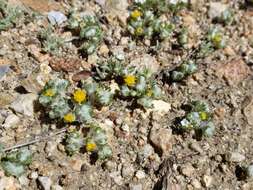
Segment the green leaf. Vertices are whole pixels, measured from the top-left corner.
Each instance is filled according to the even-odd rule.
[[[25,170],[24,166],[19,163],[12,162],[8,161],[3,161],[1,164],[2,167],[6,174],[6,175],[10,176],[14,176],[18,177],[22,175],[25,171]]]

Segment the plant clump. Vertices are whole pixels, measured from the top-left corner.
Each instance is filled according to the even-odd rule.
[[[8,6],[7,2],[3,0],[0,0],[0,31],[3,31],[8,29],[14,27],[20,18],[23,14],[23,12],[20,8],[16,7],[15,8]]]
[[[26,167],[32,162],[32,154],[28,149],[24,148],[17,151],[4,154],[1,159],[1,166],[5,172],[7,176],[14,176],[18,177],[22,175],[25,171]]]
[[[68,28],[72,30],[73,32],[74,33],[79,35],[79,39],[81,40],[81,44],[79,48],[81,52],[82,52],[89,55],[90,54],[94,53],[94,52],[97,48],[102,40],[103,36],[103,32],[99,22],[95,16],[88,15],[82,16],[74,11],[72,11],[69,18],[68,23]]]
[[[192,101],[190,105],[191,109],[190,110],[182,120],[181,120],[179,125],[180,129],[184,130],[185,131],[194,129],[197,135],[210,137],[213,136],[215,129],[215,127],[212,121],[212,114],[210,110],[208,105],[204,102],[198,101]]]
[[[196,72],[197,70],[197,66],[191,59],[190,61],[182,63],[181,65],[177,67],[172,71],[171,72],[167,71],[164,72],[164,77],[167,82],[169,80],[177,82],[180,81],[181,81],[188,76]]]
[[[48,26],[47,28],[43,29],[40,31],[38,36],[42,43],[42,50],[47,53],[55,54],[59,54],[60,53],[60,49],[64,44],[64,39],[58,36],[58,34],[54,33],[54,29],[53,26]]]

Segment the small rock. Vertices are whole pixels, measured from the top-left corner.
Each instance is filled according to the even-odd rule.
[[[78,82],[82,80],[84,80],[90,77],[91,76],[91,72],[89,71],[84,70],[82,71],[81,71],[77,73],[76,73],[72,76],[72,80],[76,82]]]
[[[204,175],[202,181],[203,185],[206,187],[210,187],[211,186],[213,181],[213,177],[208,175]]]
[[[188,164],[184,166],[181,168],[181,173],[186,176],[189,177],[193,175],[191,174],[193,174],[195,170],[193,166],[190,164]]]
[[[193,150],[201,154],[202,152],[203,154],[203,150],[202,149],[197,142],[193,142],[189,144],[191,145],[189,147]]]
[[[48,14],[48,18],[51,24],[53,25],[57,24],[58,25],[62,24],[63,22],[67,20],[67,18],[64,14],[59,11],[50,11]]]
[[[28,51],[34,59],[38,61],[40,63],[44,62],[49,59],[49,55],[47,54],[43,54],[41,53],[41,49],[34,44],[32,44],[27,47]]]
[[[62,186],[58,185],[53,185],[51,188],[51,190],[64,190]]]
[[[57,142],[53,141],[47,141],[46,145],[45,150],[48,155],[50,155],[54,152],[56,151],[57,147]]]
[[[253,177],[253,164],[252,164],[248,166],[246,170],[247,176],[251,178]]]
[[[216,74],[219,78],[223,78],[224,77],[226,81],[227,81],[229,85],[234,86],[238,84],[243,80],[247,78],[247,77],[250,73],[250,70],[246,63],[241,59],[235,59],[223,65],[218,68]]]
[[[22,175],[22,176],[18,178],[19,181],[22,186],[28,186],[29,184],[29,180],[26,176]]]
[[[69,163],[71,167],[74,171],[81,171],[81,170],[83,163],[81,159],[72,159]]]
[[[191,183],[195,190],[196,189],[201,189],[202,187],[201,183],[198,181],[200,180],[194,179],[191,181]]]
[[[99,50],[99,54],[104,55],[102,56],[107,56],[109,52],[109,50],[107,46],[107,45],[104,44],[100,46]]]
[[[211,19],[213,19],[221,17],[222,13],[228,9],[228,5],[218,2],[211,2],[210,5],[208,14]]]
[[[245,112],[243,112],[247,119],[247,121],[249,125],[253,125],[253,96],[249,96],[251,97],[246,97],[245,102],[244,100],[245,107],[244,105],[244,109],[243,111]]]
[[[125,164],[122,168],[122,171],[121,172],[123,177],[126,178],[132,178],[134,174],[135,170],[133,166],[131,165],[126,164],[126,166]]]
[[[67,57],[65,58],[52,58],[49,63],[53,70],[58,71],[71,72],[78,71],[82,64],[82,63],[81,59],[73,57]]]
[[[8,128],[18,126],[16,125],[20,122],[20,118],[14,114],[9,114],[11,115],[8,115],[4,122],[3,126],[4,128]]]
[[[130,184],[129,186],[130,190],[142,190],[142,184]]]
[[[106,0],[95,0],[95,2],[102,6],[104,6],[106,2]]]
[[[118,185],[122,185],[123,183],[123,179],[119,172],[113,172],[108,175],[114,180],[114,182]]]
[[[153,108],[151,110],[154,112],[156,112],[160,114],[160,115],[164,115],[164,114],[168,113],[171,108],[171,104],[168,103],[164,101],[160,100],[153,100],[152,103],[153,104]]]
[[[11,105],[10,107],[15,111],[19,113],[23,114],[27,116],[32,117],[34,113],[34,102],[37,98],[37,96],[36,94],[28,93],[30,94],[25,94],[19,95],[16,99]]]
[[[37,179],[38,177],[38,172],[32,172],[29,176],[29,178],[33,179]]]
[[[14,177],[5,177],[5,176],[1,178],[0,181],[0,190],[18,190],[19,188],[17,184],[15,184],[15,180]]]
[[[148,54],[145,54],[141,56],[133,59],[130,63],[130,65],[135,66],[138,68],[143,69],[147,68],[153,73],[157,73],[159,69],[160,65],[159,64],[154,57]]]
[[[172,130],[170,129],[164,129],[162,128],[157,130],[153,129],[152,130],[150,134],[150,139],[153,144],[155,148],[160,153],[165,156],[169,154],[172,149],[173,141],[174,141],[173,139]]]
[[[135,175],[137,178],[137,179],[141,180],[139,179],[144,179],[146,176],[145,172],[141,170],[138,170]]]
[[[2,59],[1,57],[0,62],[0,79],[5,76],[6,72],[7,74],[10,69],[10,61],[6,59]]]
[[[29,75],[26,79],[22,80],[21,84],[23,88],[24,87],[26,91],[32,93],[36,94],[38,93],[42,90],[43,86],[40,86],[42,85],[38,83],[37,78],[38,75],[36,74],[33,74]]]
[[[246,159],[244,155],[238,152],[232,152],[228,154],[227,157],[227,161],[234,162],[241,162],[245,160]]]
[[[43,190],[50,190],[52,182],[50,178],[49,177],[41,176],[38,178],[38,181]]]

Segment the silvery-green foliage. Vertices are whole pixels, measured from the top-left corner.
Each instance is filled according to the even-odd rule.
[[[82,104],[82,105],[77,106],[75,110],[75,113],[79,122],[88,122],[92,120],[92,109],[90,105],[86,104]]]
[[[7,175],[20,176],[25,172],[25,167],[29,165],[32,161],[32,153],[26,148],[24,148],[17,151],[8,153],[1,158],[1,165],[3,169]]]
[[[180,81],[184,79],[186,77],[196,72],[197,70],[197,66],[193,61],[189,60],[188,62],[184,62],[178,67],[174,70],[172,71],[171,76],[172,81]]]
[[[152,99],[149,97],[148,97],[144,96],[146,97],[142,97],[138,99],[137,98],[137,103],[145,108],[152,108],[153,104],[152,103]]]
[[[225,47],[226,45],[226,39],[219,29],[216,27],[211,29],[210,30],[208,34],[208,37],[207,37],[210,43],[211,42],[213,46],[213,47],[217,49],[221,49]]]
[[[104,106],[108,106],[112,102],[114,94],[108,89],[105,89],[101,87],[99,89],[98,87],[95,94],[96,100],[96,101],[99,105]]]
[[[87,54],[92,54],[96,49],[99,45],[102,40],[103,36],[103,32],[99,22],[95,16],[88,15],[84,16],[82,16],[76,12],[74,11],[73,10],[70,14],[68,27],[74,31],[75,32],[79,32],[80,41],[81,39],[83,42],[81,46],[80,45],[80,50]]]
[[[101,147],[100,147],[98,151],[98,157],[100,160],[104,160],[112,156],[112,150],[110,146],[106,145]]]
[[[66,144],[65,149],[69,155],[73,155],[75,153],[79,152],[81,148],[84,144],[84,138],[83,138],[81,133],[77,131],[71,131],[73,132],[68,132],[66,138]]]
[[[1,0],[0,3],[0,12],[3,17],[0,20],[0,31],[8,30],[10,28],[14,27],[20,18],[23,14],[23,11],[19,8],[17,7],[13,8],[9,6],[8,7],[7,1]]]
[[[53,102],[50,105],[49,117],[52,119],[54,119],[63,118],[65,114],[67,114],[70,110],[70,108],[68,104],[68,100],[66,98],[62,97],[59,97],[55,98]]]

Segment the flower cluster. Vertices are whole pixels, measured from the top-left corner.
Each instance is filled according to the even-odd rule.
[[[20,9],[16,7],[17,8],[13,8],[8,6],[6,1],[2,0],[0,0],[0,15],[4,16],[0,18],[0,31],[6,30],[10,28],[15,26],[17,22],[20,18],[20,17],[23,13],[24,12]]]
[[[3,169],[7,175],[17,176],[18,177],[22,175],[25,171],[26,166],[28,166],[32,161],[32,154],[29,150],[24,148],[25,149],[21,149],[15,152],[12,152],[8,153],[1,158],[1,165]]]
[[[110,104],[113,97],[113,93],[108,89],[102,85],[98,84],[91,79],[84,81],[82,88],[78,88],[73,91],[69,93],[68,90],[69,82],[66,80],[57,78],[57,79],[49,81],[44,88],[39,98],[39,102],[45,107],[51,119],[55,119],[62,120],[66,123],[70,123],[77,122],[81,123],[90,122],[92,119],[92,113],[93,107],[102,106],[106,106]]]
[[[82,41],[82,45],[80,46],[80,50],[86,54],[92,54],[96,49],[99,45],[102,40],[103,36],[102,28],[101,27],[99,22],[95,16],[82,16],[74,11],[70,13],[70,17],[68,21],[68,28],[72,30],[74,34],[75,33],[78,33],[81,41]]]
[[[190,112],[186,114],[185,118],[181,120],[180,124],[180,128],[184,130],[189,130],[194,129],[197,133],[198,134],[205,136],[210,137],[214,134],[215,128],[215,127],[212,121],[212,115],[210,111],[209,106],[204,102],[198,101],[194,101],[190,104],[191,108]]]
[[[138,7],[135,8],[135,9],[131,11],[130,17],[128,20],[128,30],[133,36],[140,37],[144,37],[150,39],[157,37],[161,40],[168,38],[171,34],[173,30],[174,26],[168,22],[167,21],[163,21],[158,17],[155,15],[153,11],[149,10],[145,10]]]
[[[109,145],[108,145],[106,132],[99,126],[93,123],[88,126],[89,130],[88,134],[84,137],[81,132],[75,130],[71,131],[68,132],[66,138],[66,146],[65,148],[68,154],[71,155],[80,151],[80,149],[84,147],[85,148],[87,152],[89,152],[97,154],[98,158],[102,160],[106,159],[112,155],[112,151]]]
[[[115,80],[119,87],[118,96],[124,98],[134,100],[134,102],[145,108],[149,108],[152,107],[152,100],[161,98],[161,90],[155,80],[152,80],[152,75],[148,69],[142,69],[138,70],[137,68],[131,67],[125,67],[119,62],[111,62],[106,64],[100,65],[96,68],[97,75],[97,79],[104,80],[104,79],[111,80]]]

